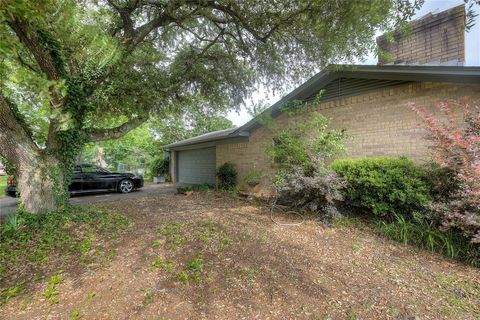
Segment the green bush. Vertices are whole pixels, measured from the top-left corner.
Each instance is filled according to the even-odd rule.
[[[168,176],[169,172],[170,159],[168,158],[158,158],[154,160],[153,160],[150,168],[152,177],[167,176]]]
[[[422,212],[431,199],[428,183],[425,181],[426,171],[416,166],[410,159],[403,158],[378,158],[355,160],[341,160],[333,162],[332,167],[341,177],[347,181],[347,187],[344,191],[344,197],[347,205],[373,213],[375,215],[388,218],[392,220],[396,214],[405,216],[408,219],[412,218],[415,212]]]
[[[232,189],[236,186],[237,182],[237,178],[238,174],[235,168],[235,164],[227,162],[220,166],[217,172],[217,176],[219,180],[219,181],[218,185],[220,189],[228,190]]]

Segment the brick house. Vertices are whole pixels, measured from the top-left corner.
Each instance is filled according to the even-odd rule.
[[[436,101],[461,98],[467,95],[472,100],[480,100],[480,67],[464,67],[464,35],[465,11],[463,5],[434,15],[430,14],[411,23],[412,28],[408,36],[403,36],[399,33],[394,34],[394,43],[388,42],[383,35],[377,39],[378,46],[393,56],[393,63],[380,59],[378,65],[337,65],[328,67],[301,85],[265,111],[280,126],[284,127],[292,125],[304,117],[309,117],[307,113],[292,118],[281,112],[280,107],[291,100],[310,101],[322,91],[319,106],[308,112],[319,112],[331,119],[331,127],[347,130],[348,136],[346,158],[356,158],[390,156],[405,156],[421,161],[429,158],[429,149],[422,137],[424,133],[419,124],[419,119],[409,106],[412,102],[425,107],[432,107]],[[243,126],[206,134],[171,144],[165,147],[171,154],[171,176],[174,182],[195,184],[202,183],[216,184],[215,170],[226,162],[235,163],[240,178],[253,171],[261,172],[265,178],[252,192],[261,193],[270,189],[269,174],[274,172],[276,166],[265,151],[273,142],[274,132],[254,118]]]

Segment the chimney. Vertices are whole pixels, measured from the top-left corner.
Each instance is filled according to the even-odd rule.
[[[465,40],[464,33],[466,17],[464,5],[462,5],[434,14],[430,13],[420,18],[410,22],[407,32],[395,31],[393,34],[393,41],[384,35],[377,38],[377,44],[380,50],[378,61],[378,65],[419,65],[423,64],[434,65],[447,65],[462,66],[465,62]]]

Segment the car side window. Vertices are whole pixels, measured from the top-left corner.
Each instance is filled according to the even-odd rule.
[[[83,166],[82,168],[82,172],[85,173],[93,173],[97,172],[96,167],[92,166]]]

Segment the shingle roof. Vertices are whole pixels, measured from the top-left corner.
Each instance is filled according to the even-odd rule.
[[[413,81],[418,82],[422,81],[439,82],[466,83],[480,83],[480,67],[451,66],[409,65],[331,65],[315,75],[274,104],[263,112],[274,117],[278,116],[281,112],[280,107],[289,101],[308,99],[325,87],[331,82],[341,78],[354,79],[397,81]],[[250,132],[260,126],[256,118],[254,118],[241,127],[212,132],[202,135],[181,141],[165,146],[167,148],[184,146],[236,137],[245,136],[245,132]]]

